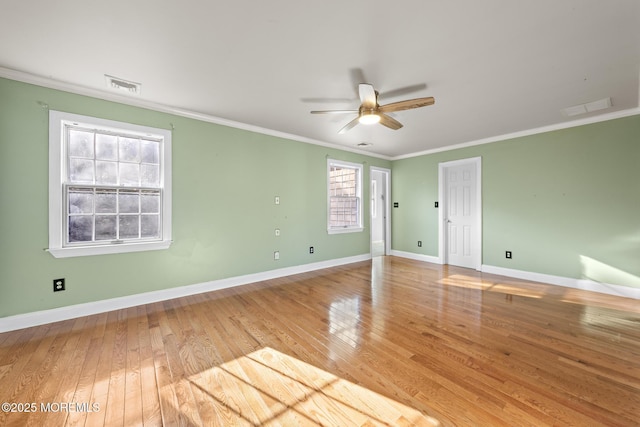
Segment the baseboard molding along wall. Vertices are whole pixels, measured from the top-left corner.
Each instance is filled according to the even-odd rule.
[[[636,299],[640,299],[640,288],[629,287],[605,283],[587,279],[578,279],[519,270],[487,265],[481,265],[481,272],[499,275],[536,282],[595,292]],[[392,250],[391,255],[438,264],[442,264],[442,261],[437,257],[418,254],[402,251]]]
[[[421,261],[423,261],[435,264],[441,264],[440,258],[426,255],[403,251],[391,250],[390,255]]]
[[[487,265],[482,265],[482,272],[506,276],[514,278],[521,279],[577,289],[596,292],[623,297],[636,299],[640,299],[640,288],[636,288],[599,282],[588,279],[578,279],[525,271],[506,268]]]
[[[268,271],[185,286],[92,302],[0,318],[0,333],[96,314],[152,303],[233,287],[298,274],[372,259],[370,253],[355,256],[318,262]]]
[[[0,318],[0,333],[95,314],[193,295],[283,277],[367,260],[371,259],[371,253],[355,256],[307,264],[218,280],[197,284],[93,302],[22,314]],[[487,265],[483,265],[481,271],[486,273],[583,290],[636,299],[640,299],[640,288],[635,288],[598,282],[587,279],[577,279]],[[436,257],[391,249],[391,255],[436,264],[441,264],[440,258]]]

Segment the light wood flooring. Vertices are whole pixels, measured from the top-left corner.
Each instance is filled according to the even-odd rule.
[[[148,426],[260,425],[393,426],[640,426],[640,301],[505,278],[454,267],[440,266],[394,257],[382,257],[363,262],[249,285],[0,334],[0,402],[14,403],[9,409],[17,412],[0,412],[1,426]]]

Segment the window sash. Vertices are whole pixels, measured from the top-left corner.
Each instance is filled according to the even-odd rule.
[[[64,157],[66,173],[64,183],[64,247],[150,241],[162,240],[162,225],[160,212],[151,214],[140,212],[142,194],[156,194],[161,205],[161,168],[161,140],[143,137],[124,132],[110,131],[97,128],[65,123],[64,130]],[[115,211],[110,213],[96,212],[96,201],[98,197],[98,188],[103,193],[109,190],[115,194]],[[91,199],[91,212],[71,212],[72,195],[86,193],[87,199]],[[138,194],[138,212],[121,212],[119,201],[128,194]],[[100,172],[100,166],[109,164],[110,168]],[[105,181],[114,185],[98,185]],[[88,209],[88,203],[84,203],[83,209]]]
[[[49,115],[49,246],[48,250],[54,257],[58,258],[167,249],[171,244],[171,196],[172,192],[171,165],[171,144],[172,136],[169,130],[50,110]],[[107,192],[127,192],[144,192],[146,208],[153,204],[153,212],[114,212],[107,214],[97,211],[91,200],[95,194]],[[70,217],[84,221],[88,228],[85,235],[79,239],[69,234]],[[86,197],[92,202],[87,205],[69,207],[70,192],[76,192],[71,197],[82,199]],[[69,165],[70,159],[82,161],[74,171],[80,182],[70,180]],[[122,225],[130,224],[129,233],[114,232],[114,221],[124,218]],[[138,151],[139,156],[120,151],[120,138],[129,138],[123,142]],[[96,236],[95,216],[104,221]],[[73,147],[69,146],[69,132],[75,132]],[[125,174],[121,173],[119,165],[125,165]],[[136,176],[135,169],[139,169],[140,174]],[[102,233],[110,227],[112,231]],[[84,191],[92,194],[83,196]],[[142,193],[138,193],[140,198],[142,204]],[[105,166],[105,161],[113,164]],[[111,214],[115,219],[107,218]],[[90,219],[81,219],[84,215]]]
[[[354,197],[330,196],[330,211],[329,211],[331,227],[336,228],[340,228],[359,227],[360,198]]]
[[[161,189],[140,187],[87,186],[88,185],[64,184],[65,210],[65,220],[63,225],[65,240],[64,247],[74,247],[90,245],[101,245],[127,243],[163,241],[162,220],[162,201],[163,193]],[[113,231],[115,235],[111,238],[99,238],[97,220],[104,220],[111,216],[114,220]],[[87,205],[72,213],[70,195],[75,193],[91,196]],[[82,234],[82,230],[72,230],[71,222],[82,217],[88,219],[84,224],[89,224],[89,238],[85,229],[82,238],[72,238],[73,233]],[[114,194],[114,207],[111,211],[105,210],[101,211],[98,207],[97,196]],[[125,217],[136,221],[137,236],[123,236],[123,221]],[[121,196],[133,196],[138,198],[136,211],[127,211],[121,207]],[[157,197],[157,208],[152,213],[149,208],[143,206],[143,197]],[[154,228],[154,222],[157,232],[152,234],[148,230]]]
[[[341,231],[358,231],[362,230],[362,165],[332,161],[328,162],[328,206],[327,210],[328,220],[328,231],[340,232]]]
[[[163,167],[162,140],[148,136],[144,137],[123,131],[119,132],[67,123],[64,127],[64,146],[63,155],[65,173],[64,182],[70,184],[105,185],[109,186],[134,187],[145,186],[153,188],[162,188],[162,171]],[[112,153],[101,153],[101,148],[109,146],[106,141],[98,141],[102,138],[106,137],[110,138]],[[71,135],[83,135],[88,138],[82,142]],[[127,144],[134,147],[133,153],[127,153]],[[128,175],[133,172],[133,181]]]

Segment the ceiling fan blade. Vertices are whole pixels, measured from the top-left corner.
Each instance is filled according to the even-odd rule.
[[[379,123],[393,130],[397,130],[403,127],[403,125],[399,122],[393,118],[385,114],[379,113],[380,118],[380,122]]]
[[[310,111],[311,114],[358,114],[359,110],[321,110],[319,111]]]
[[[384,92],[379,94],[379,97],[383,99],[406,95],[417,92],[421,90],[426,89],[427,85],[424,83],[418,84],[404,87]]]
[[[397,102],[384,105],[379,107],[379,111],[383,113],[405,110],[427,106],[435,104],[435,99],[432,97],[426,97],[424,98],[420,98],[402,101]]]
[[[375,108],[377,104],[377,96],[375,90],[371,84],[362,83],[358,85],[359,90],[359,94],[362,105],[363,108],[368,109]]]
[[[350,130],[354,127],[359,123],[359,117],[356,117],[355,119],[346,124],[343,128],[339,130],[338,134],[343,134]]]

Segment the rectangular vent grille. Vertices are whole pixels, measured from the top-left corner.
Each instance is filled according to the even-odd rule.
[[[106,83],[109,88],[113,90],[121,91],[136,95],[140,94],[141,88],[141,84],[108,75],[105,75]]]
[[[611,98],[609,97],[603,99],[587,103],[565,108],[562,111],[564,115],[571,117],[596,111],[607,109],[612,106]]]

